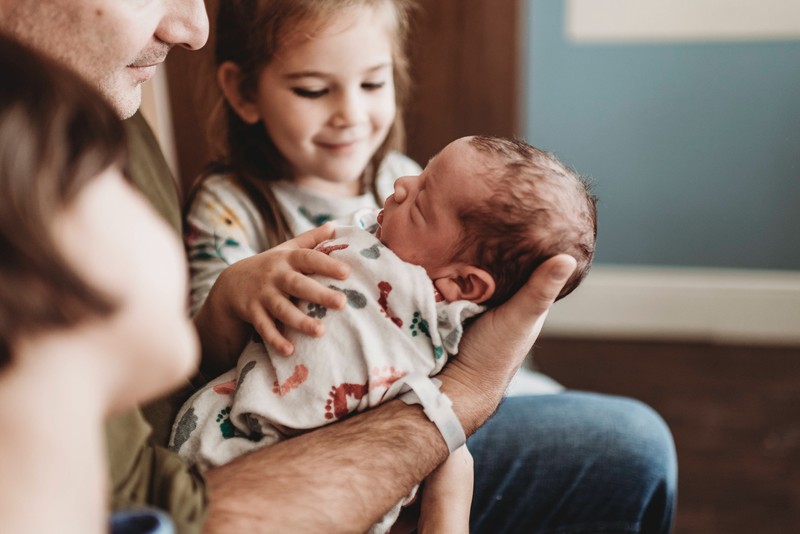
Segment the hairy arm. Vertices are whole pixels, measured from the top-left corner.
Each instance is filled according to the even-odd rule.
[[[205,526],[207,532],[239,532],[257,530],[261,532],[314,531],[333,532],[364,531],[441,463],[449,453],[435,425],[428,420],[418,405],[408,406],[396,400],[343,421],[241,457],[206,473],[210,502],[208,519]],[[523,289],[504,305],[485,314],[472,325],[463,339],[459,354],[439,376],[467,435],[471,434],[494,412],[508,384],[541,330],[547,311],[575,265],[573,258],[561,255],[547,261],[537,270]]]

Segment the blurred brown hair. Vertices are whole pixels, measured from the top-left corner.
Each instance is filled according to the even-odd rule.
[[[126,158],[125,138],[121,121],[98,93],[75,74],[56,62],[0,34],[0,67],[4,75],[0,78],[0,367],[7,365],[20,338],[48,330],[69,327],[89,318],[113,312],[115,305],[79,277],[58,251],[52,232],[55,219],[77,196],[88,182],[113,165],[123,166]]]

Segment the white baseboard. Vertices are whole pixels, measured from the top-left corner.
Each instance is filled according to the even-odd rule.
[[[735,344],[762,344],[800,346],[800,272],[755,270],[635,267],[602,265],[594,267],[585,281],[573,294],[554,305],[544,329],[543,336],[690,341]]]

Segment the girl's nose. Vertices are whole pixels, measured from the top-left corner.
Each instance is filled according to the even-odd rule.
[[[336,127],[347,127],[356,125],[363,121],[366,115],[366,103],[358,91],[352,90],[344,90],[337,101],[336,106],[332,120],[332,124]]]

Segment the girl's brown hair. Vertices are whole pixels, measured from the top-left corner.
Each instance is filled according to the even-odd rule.
[[[113,165],[123,167],[126,156],[125,138],[121,121],[97,92],[76,75],[59,64],[6,37],[0,36],[0,63],[3,75],[0,79],[0,368],[11,362],[13,347],[22,337],[53,329],[69,327],[89,318],[113,312],[115,304],[84,281],[58,251],[52,232],[56,217],[73,201],[88,182]]]
[[[284,43],[294,36],[293,31],[301,28],[322,27],[339,14],[358,8],[391,9],[394,15],[393,66],[396,106],[396,115],[386,139],[374,154],[361,176],[361,189],[372,192],[378,203],[382,204],[375,191],[375,182],[379,166],[390,150],[404,150],[404,134],[403,113],[410,90],[410,78],[406,47],[411,12],[414,6],[412,0],[224,0],[220,2],[216,25],[215,62],[217,66],[229,60],[239,66],[241,78],[240,92],[247,97],[255,97],[261,70],[272,61]],[[262,214],[270,243],[279,243],[291,237],[288,225],[267,182],[290,177],[289,164],[269,137],[262,123],[251,125],[242,121],[229,104],[222,98],[214,113],[214,126],[211,130],[224,138],[218,145],[221,153],[220,163],[211,166],[205,174],[231,172]],[[190,207],[193,194],[188,199]]]

